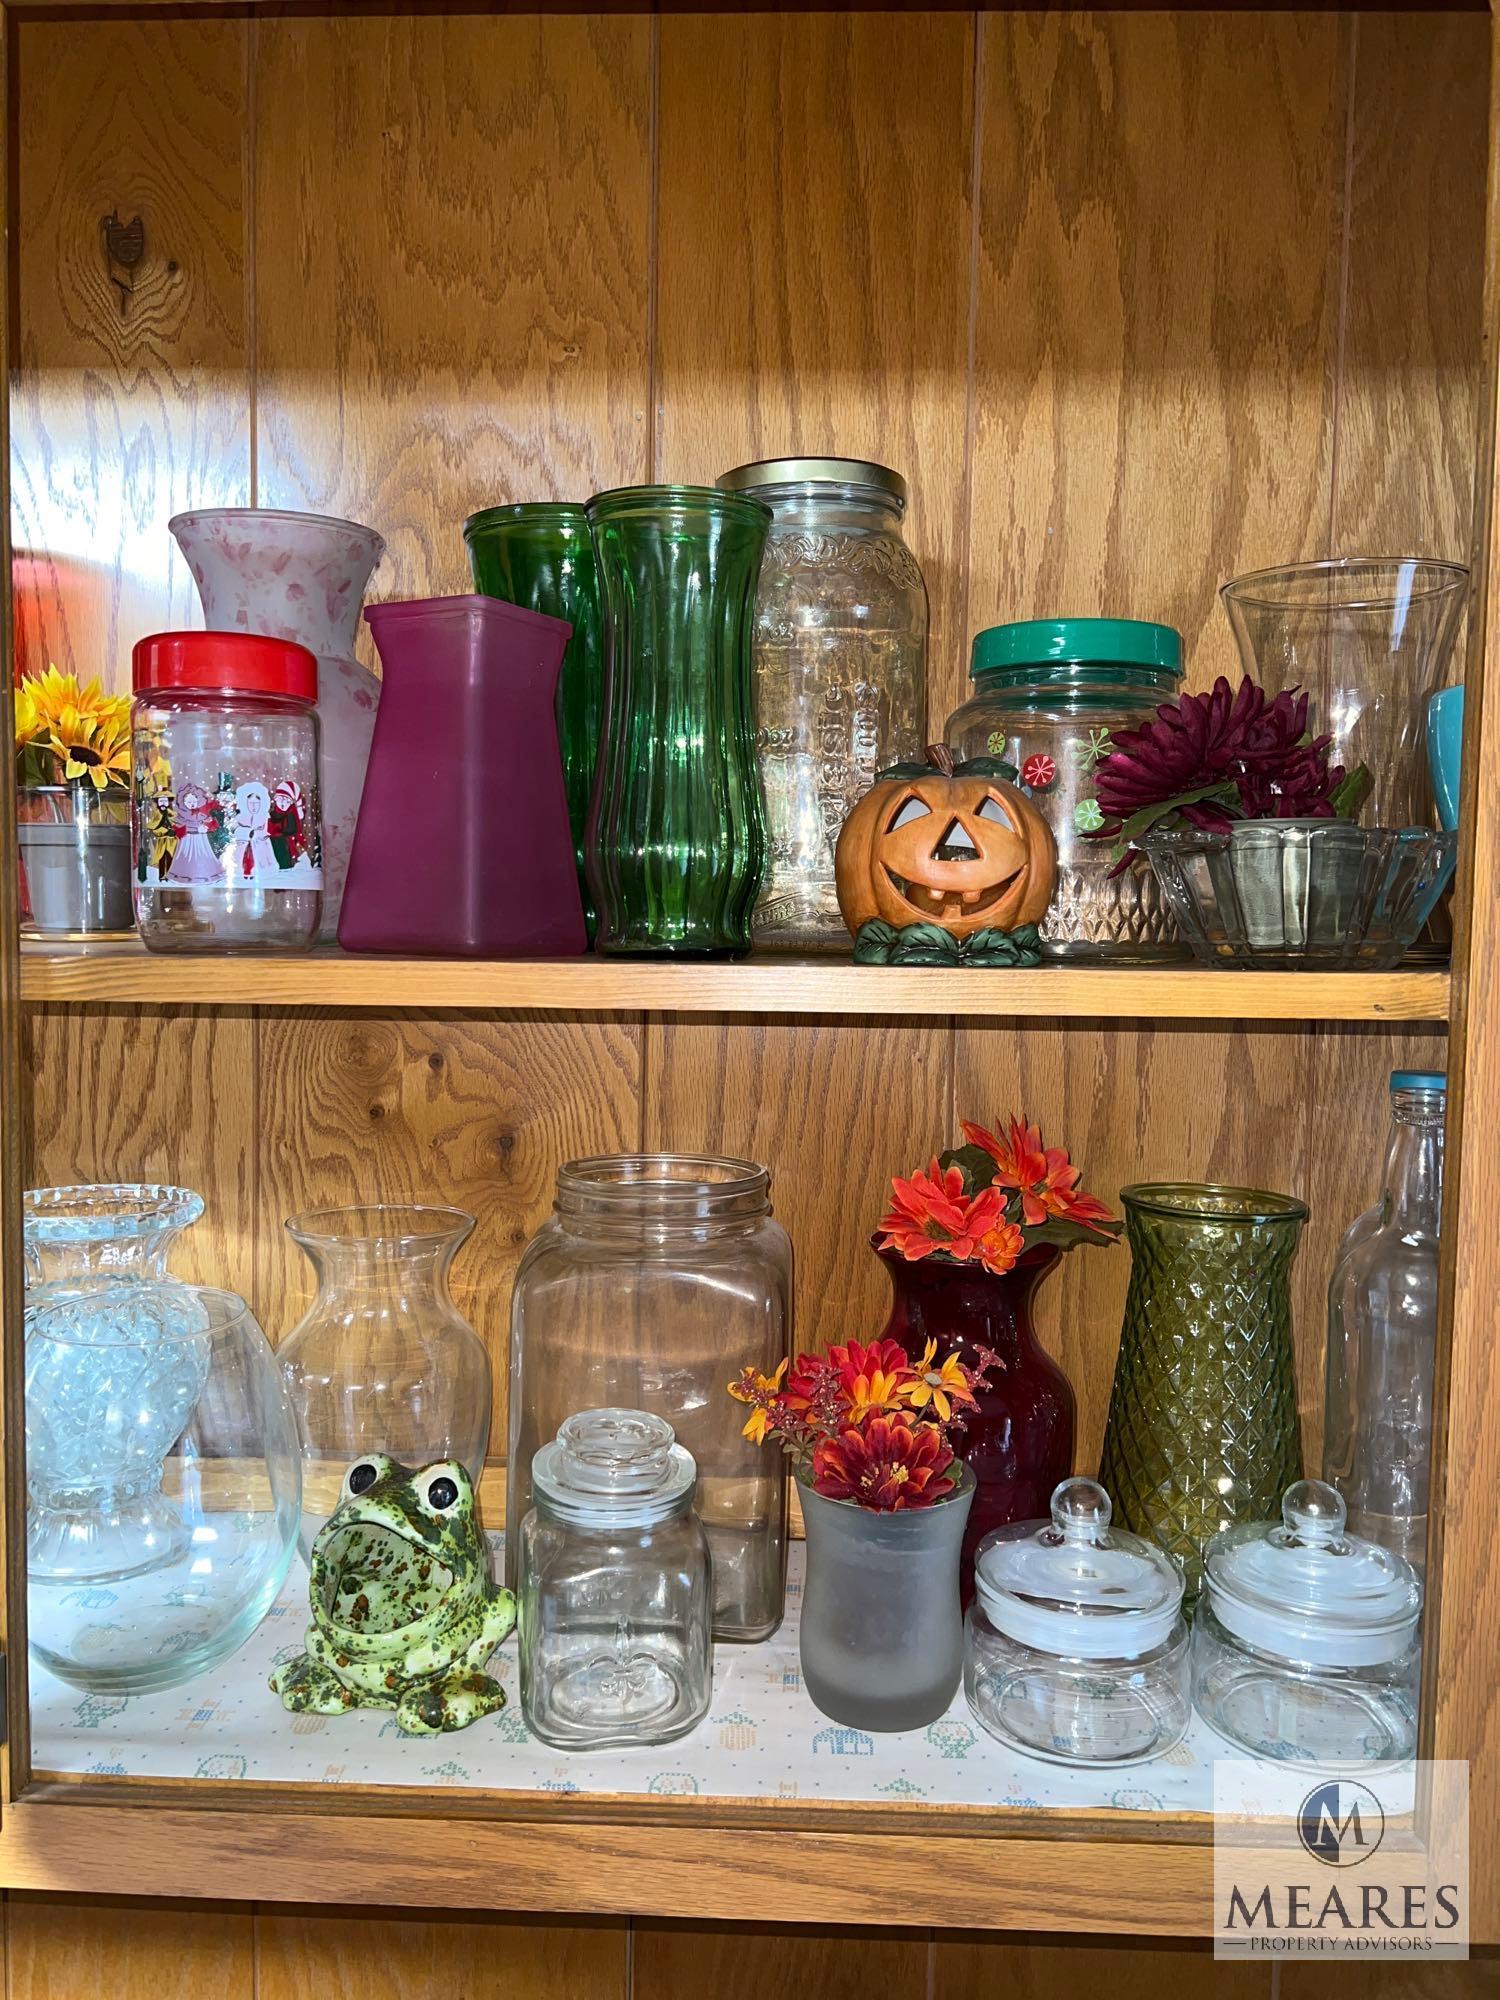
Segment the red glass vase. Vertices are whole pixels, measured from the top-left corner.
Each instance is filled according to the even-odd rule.
[[[1072,1472],[1076,1409],[1073,1389],[1064,1372],[1038,1343],[1030,1317],[1034,1291],[1062,1254],[1055,1246],[1041,1245],[1025,1251],[1011,1272],[996,1276],[976,1266],[954,1264],[932,1257],[908,1263],[897,1250],[877,1250],[891,1277],[895,1300],[882,1336],[898,1341],[915,1359],[931,1339],[941,1360],[956,1349],[967,1366],[978,1366],[977,1347],[988,1347],[1001,1362],[957,1442],[957,1451],[976,1476],[976,1492],[965,1533],[961,1563],[961,1595],[966,1608],[972,1595],[974,1550],[991,1529],[1015,1521],[1048,1518],[1052,1490]]]

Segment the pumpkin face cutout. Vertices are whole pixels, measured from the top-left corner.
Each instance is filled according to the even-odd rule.
[[[903,766],[881,777],[853,809],[841,830],[836,853],[836,881],[840,910],[851,933],[878,919],[898,930],[914,924],[936,925],[960,940],[982,930],[1008,931],[1038,922],[1051,900],[1056,878],[1056,847],[1049,825],[1021,792],[996,774],[991,759],[958,766],[944,745],[928,749],[929,770]]]

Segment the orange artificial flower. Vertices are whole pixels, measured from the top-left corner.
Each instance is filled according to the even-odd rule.
[[[952,1491],[957,1482],[949,1473],[955,1455],[931,1423],[914,1427],[876,1415],[863,1429],[848,1428],[835,1438],[824,1438],[816,1448],[813,1461],[813,1488],[830,1499],[847,1499],[873,1511],[899,1511],[925,1507]]]
[[[738,1379],[728,1384],[728,1392],[732,1398],[751,1405],[750,1415],[742,1428],[742,1435],[758,1445],[764,1442],[769,1420],[768,1400],[776,1395],[788,1364],[784,1358],[771,1377],[766,1376],[748,1366]]]
[[[1003,1275],[1015,1266],[1025,1246],[1023,1231],[1016,1223],[1001,1219],[979,1239],[976,1254],[983,1268],[995,1275]]]
[[[893,1177],[893,1207],[879,1222],[884,1235],[880,1247],[898,1250],[907,1261],[915,1261],[940,1251],[963,1263],[975,1255],[979,1241],[1003,1214],[1004,1198],[993,1188],[983,1189],[971,1199],[966,1199],[964,1177],[957,1165],[942,1169],[934,1156],[926,1174],[917,1171],[909,1181]]]
[[[848,1402],[850,1418],[857,1423],[870,1414],[899,1410],[901,1394],[912,1373],[907,1353],[894,1341],[878,1341],[865,1345],[855,1342],[829,1348],[829,1361],[838,1376],[840,1386]]]
[[[1038,1127],[1012,1117],[1004,1141],[976,1124],[963,1120],[964,1137],[995,1159],[997,1184],[1021,1192],[1023,1223],[1036,1227],[1053,1215],[1091,1229],[1097,1222],[1113,1220],[1108,1209],[1099,1199],[1079,1189],[1080,1170],[1072,1165],[1064,1148],[1043,1148]]]
[[[929,1340],[922,1355],[915,1364],[915,1378],[903,1386],[902,1398],[912,1409],[924,1409],[930,1404],[941,1422],[950,1422],[955,1402],[974,1408],[976,1402],[968,1376],[956,1351],[938,1366],[936,1362],[936,1342]]]

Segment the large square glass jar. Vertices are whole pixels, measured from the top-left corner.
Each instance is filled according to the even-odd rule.
[[[908,491],[902,476],[878,463],[835,458],[790,458],[744,464],[721,476],[719,485],[765,502],[774,514],[761,566],[756,603],[753,664],[757,755],[765,805],[767,861],[752,921],[755,944],[788,949],[849,948],[835,890],[834,851],[843,821],[882,767],[919,758],[925,739],[925,665],[929,614],[924,575],[901,533]]]
[[[698,1156],[640,1155],[574,1160],[559,1170],[553,1214],[528,1244],[517,1273],[512,1302],[506,1542],[507,1584],[518,1590],[520,1529],[532,1502],[531,1466],[536,1455],[581,1408],[618,1407],[644,1411],[667,1422],[698,1465],[697,1508],[712,1551],[715,1639],[759,1642],[776,1629],[784,1609],[787,1490],[783,1459],[743,1436],[744,1408],[727,1395],[727,1384],[749,1364],[769,1376],[791,1348],[792,1245],[771,1212],[766,1169],[749,1162]]]
[[[1182,676],[1180,635],[1172,628],[1147,622],[1096,618],[1037,619],[988,628],[975,635],[971,660],[972,698],[949,718],[945,739],[960,757],[994,756],[1015,765],[1025,792],[1052,827],[1058,854],[1057,890],[1040,926],[1042,956],[1053,961],[1150,965],[1189,956],[1153,871],[1140,858],[1117,874],[1115,843],[1089,837],[1105,822],[1095,794],[1095,767],[1112,746],[1113,733],[1147,722],[1160,704],[1176,699]]]

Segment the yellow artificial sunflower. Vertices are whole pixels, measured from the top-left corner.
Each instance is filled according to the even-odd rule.
[[[128,784],[130,773],[130,697],[106,695],[96,677],[81,689],[76,675],[63,675],[52,665],[43,674],[26,678],[15,691],[16,749],[56,760],[63,783],[90,783],[97,792]]]

